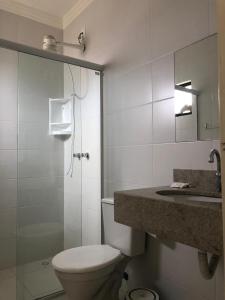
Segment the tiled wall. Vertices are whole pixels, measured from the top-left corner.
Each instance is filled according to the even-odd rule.
[[[101,174],[100,125],[100,76],[95,71],[81,68],[76,66],[71,66],[71,70],[73,74],[75,82],[75,91],[78,95],[85,96],[82,100],[75,98],[75,132],[74,153],[82,152],[91,154],[89,161],[84,158],[82,160],[74,159],[74,168],[73,177],[68,176],[67,171],[70,165],[71,149],[71,137],[65,141],[65,167],[64,190],[64,244],[65,248],[69,248],[84,245],[97,244],[101,242]],[[64,78],[65,82],[64,89],[64,93],[65,97],[70,97],[72,92],[72,85],[70,73],[66,64],[64,70]]]
[[[70,172],[71,158],[71,144],[73,140],[71,136],[65,138],[64,145],[64,247],[65,249],[82,246],[82,200],[81,196],[82,188],[82,166],[81,162],[76,158],[74,159],[73,168],[73,174],[72,178]],[[68,65],[64,64],[64,98],[70,98],[73,91],[73,83],[70,71],[71,70],[75,86],[74,86],[76,93],[80,94],[80,86],[81,82],[80,73],[80,68],[76,66],[70,66],[70,70]],[[75,129],[74,152],[77,153],[81,152],[81,107],[81,101],[75,98]]]
[[[18,53],[18,133],[18,194],[17,203],[18,209],[17,254],[17,263],[22,263],[34,261],[50,257],[54,255],[63,249],[63,219],[64,161],[64,141],[57,137],[49,135],[49,98],[63,98],[63,63],[53,61],[21,53]]]
[[[16,52],[0,49],[0,115],[0,193],[1,194],[0,201],[0,245],[1,243],[0,252],[0,269],[9,267],[15,264],[16,250],[16,216],[17,194],[17,116],[17,67],[18,57]]]
[[[81,95],[88,94],[81,102],[82,114],[82,152],[90,154],[90,160],[83,159],[82,164],[82,245],[86,245],[101,244],[101,118],[100,111],[101,113],[100,90],[100,77],[99,73],[92,70],[82,69],[81,76]]]
[[[84,55],[67,50],[66,54],[106,65],[104,80],[104,161],[105,168],[104,177],[105,196],[112,196],[115,190],[148,186],[169,185],[172,180],[172,168],[210,169],[214,167],[208,164],[208,154],[212,147],[219,147],[218,141],[204,141],[175,144],[174,118],[172,114],[174,97],[174,72],[173,53],[177,50],[216,32],[216,0],[144,0],[140,1],[132,0],[95,0],[76,20],[64,30],[64,41],[73,41],[74,32],[79,32],[85,25],[88,39],[87,51]],[[153,286],[160,292],[162,300],[184,300],[188,299],[199,300],[222,300],[222,261],[216,275],[210,282],[202,279],[198,269],[196,249],[178,244],[169,244],[149,238],[148,249],[145,257],[132,263],[129,269],[131,286],[136,284]]]
[[[15,265],[16,259],[16,223],[17,187],[17,84],[18,78],[17,74],[18,60],[17,53],[9,50],[0,49],[0,142],[0,176],[1,180],[0,185],[0,242],[0,269],[8,268]],[[7,12],[0,10],[0,37],[6,39],[22,43],[36,47],[41,47],[41,41],[44,34],[50,33],[60,38],[62,37],[62,31],[53,28]],[[29,191],[36,191],[35,195],[32,199],[36,204],[40,199],[41,196],[48,194],[50,195],[48,186],[52,184],[48,181],[39,179],[35,181],[27,178],[21,185],[23,191],[27,191],[26,196],[23,200],[29,200],[22,205],[27,205],[30,198]],[[24,144],[27,142],[33,148],[40,142],[40,136],[37,136],[37,127],[33,126],[29,132],[21,125],[20,129],[27,132],[25,139],[20,141]],[[27,172],[23,175],[29,176]],[[41,132],[42,137],[44,132]],[[44,212],[40,211],[41,215]]]

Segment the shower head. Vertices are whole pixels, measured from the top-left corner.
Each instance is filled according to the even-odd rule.
[[[43,45],[42,43],[43,50],[45,50],[57,52],[57,42],[54,36],[50,35],[45,35],[43,39]]]
[[[66,46],[79,49],[83,51],[84,52],[86,48],[85,43],[85,36],[83,32],[81,32],[78,36],[78,42],[77,44],[73,44],[64,42],[57,41],[55,37],[51,35],[46,35],[43,37],[43,41],[42,46],[43,50],[57,52],[58,45],[59,46]]]

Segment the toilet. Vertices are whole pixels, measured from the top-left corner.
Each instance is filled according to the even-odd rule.
[[[130,227],[114,222],[114,200],[110,198],[102,200],[103,237],[104,245],[99,245],[83,246],[66,250],[58,254],[53,258],[52,263],[54,270],[66,293],[69,300],[119,300],[119,291],[123,277],[124,271],[130,259],[135,256],[143,254],[145,250],[145,235],[142,231],[135,230]]]

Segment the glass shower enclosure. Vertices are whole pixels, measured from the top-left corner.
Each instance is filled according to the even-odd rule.
[[[1,244],[0,249],[0,273],[6,276],[0,276],[0,294],[2,287],[6,289],[2,293],[11,293],[16,284],[16,290],[15,297],[8,300],[20,300],[53,299],[64,292],[55,275],[51,265],[51,258],[64,249],[101,242],[101,104],[102,66],[81,61],[53,53],[51,53],[0,40],[0,123],[5,131],[11,135],[11,140],[3,137],[0,129],[0,175],[1,179],[0,190],[2,197],[0,204],[1,213],[4,217],[4,225],[0,233]],[[5,286],[2,279],[9,280]]]

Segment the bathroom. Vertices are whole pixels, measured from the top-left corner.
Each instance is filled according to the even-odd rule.
[[[63,0],[47,0],[43,1],[25,0],[2,0],[0,4],[0,129],[0,193],[1,221],[0,240],[0,300],[68,299],[53,270],[51,260],[57,253],[71,248],[104,243],[104,218],[100,199],[111,199],[117,191],[169,186],[174,182],[173,169],[204,170],[216,170],[217,164],[208,162],[211,149],[220,149],[218,104],[217,23],[216,0]],[[192,245],[160,237],[154,232],[147,231],[145,238],[145,251],[128,263],[123,284],[129,290],[140,288],[152,289],[162,300],[224,300],[223,258],[221,254],[214,276],[208,281],[201,274],[198,258],[198,248]],[[179,136],[174,114],[175,90],[174,85],[191,79],[179,79],[177,75],[179,70],[178,63],[187,50],[212,40],[210,56],[214,63],[206,66],[204,79],[213,81],[210,98],[206,105],[191,115],[199,120],[191,120],[196,127],[192,129],[193,136],[183,138]],[[58,121],[52,120],[50,109],[57,98],[62,105],[68,103],[70,110],[75,106],[74,115],[64,125],[69,126],[67,134],[53,134]],[[80,32],[85,36],[85,51],[80,47],[58,46],[58,55],[51,51],[42,50],[43,36],[50,35],[59,41],[78,45]],[[204,50],[195,63],[207,56]],[[189,64],[185,62],[187,73]],[[13,44],[6,45],[3,40]]]

